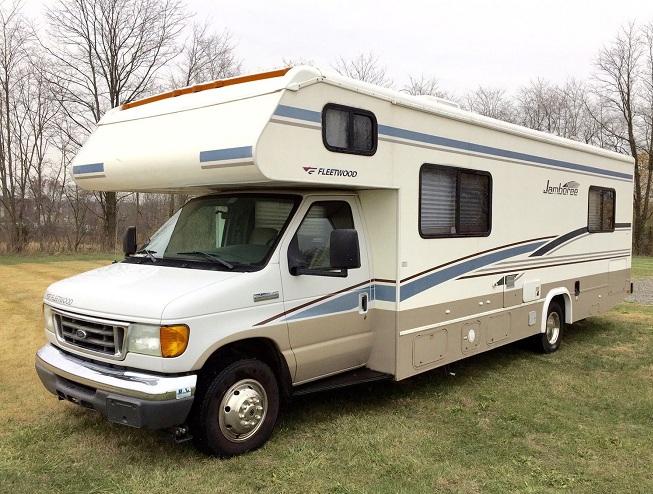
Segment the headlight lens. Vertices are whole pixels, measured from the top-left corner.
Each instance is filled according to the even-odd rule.
[[[161,356],[161,350],[159,334],[160,326],[156,325],[140,324],[135,323],[128,326],[128,351],[130,352],[155,356]]]
[[[49,306],[44,304],[43,307],[44,325],[46,330],[53,333],[55,332],[54,314],[52,310]]]
[[[189,327],[185,325],[171,325],[169,326],[161,326],[160,331],[161,355],[164,357],[176,357],[182,354],[187,348],[189,337]]]

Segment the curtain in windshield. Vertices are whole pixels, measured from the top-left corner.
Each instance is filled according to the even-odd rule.
[[[216,196],[196,199],[189,202],[165,225],[154,235],[147,248],[153,255],[167,259],[175,259],[211,261],[211,255],[236,265],[256,265],[265,262],[287,222],[297,202],[294,198],[244,194],[236,196]]]

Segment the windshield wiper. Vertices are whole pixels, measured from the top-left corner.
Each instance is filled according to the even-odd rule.
[[[154,263],[156,263],[157,259],[153,254],[157,252],[152,250],[146,249],[142,249],[134,253],[137,254],[146,254],[149,259]]]
[[[176,255],[201,255],[208,259],[221,264],[230,270],[234,269],[234,265],[214,254],[204,251],[186,251],[184,252],[177,252]]]

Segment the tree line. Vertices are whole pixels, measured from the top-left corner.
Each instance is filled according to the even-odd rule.
[[[67,171],[76,152],[107,110],[161,91],[240,74],[243,65],[230,32],[191,16],[182,0],[55,0],[44,8],[43,26],[37,25],[22,13],[20,3],[0,4],[0,252],[114,250],[120,232],[128,224],[136,224],[144,239],[188,198],[178,194],[146,194],[84,191],[76,186]],[[428,95],[452,100],[467,109],[484,115],[628,154],[636,160],[633,229],[633,246],[636,253],[653,253],[653,28],[653,23],[625,25],[609,44],[597,50],[594,75],[588,80],[570,79],[561,84],[537,78],[510,95],[504,88],[481,86],[463,95],[447,92],[432,75],[408,75],[405,85],[396,85],[386,67],[373,52],[334,61],[333,68],[344,75],[415,95]],[[311,61],[298,59],[281,59],[285,66]]]

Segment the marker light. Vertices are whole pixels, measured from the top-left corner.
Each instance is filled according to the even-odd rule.
[[[290,66],[282,69],[266,72],[241,76],[204,83],[173,90],[131,102],[122,104],[120,109],[125,110],[153,102],[175,97],[186,94],[233,85],[276,77],[280,77],[286,74],[290,70]]]
[[[169,326],[161,326],[160,331],[160,339],[161,355],[164,357],[176,357],[182,354],[186,349],[188,344],[190,331],[188,326],[184,325],[171,325]]]

